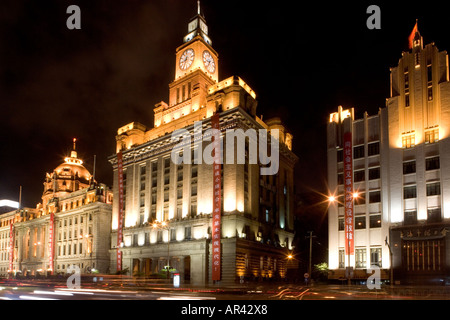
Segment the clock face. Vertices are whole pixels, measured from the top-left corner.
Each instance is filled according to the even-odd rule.
[[[211,52],[205,51],[203,53],[203,59],[204,65],[208,72],[210,73],[214,73],[215,71],[215,63],[214,59],[210,53]]]
[[[182,54],[180,58],[179,65],[181,70],[187,70],[191,65],[194,59],[194,50],[192,49],[186,49]]]

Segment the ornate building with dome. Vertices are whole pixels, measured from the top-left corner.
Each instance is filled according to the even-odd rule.
[[[109,237],[111,221],[112,201],[112,193],[106,185],[96,182],[93,175],[83,166],[83,161],[77,157],[75,138],[73,150],[69,156],[65,158],[63,163],[45,176],[42,200],[35,208],[22,208],[2,214],[0,218],[0,276],[5,276],[9,273],[35,276],[62,273],[66,273],[69,267],[74,265],[80,268],[81,273],[87,273],[97,270],[102,273],[107,273],[109,269]]]

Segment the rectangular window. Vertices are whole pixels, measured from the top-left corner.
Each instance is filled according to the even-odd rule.
[[[365,229],[366,227],[366,217],[364,216],[358,216],[356,217],[355,218],[355,229],[357,230],[361,229]]]
[[[365,170],[359,170],[354,172],[354,182],[360,182],[365,180]]]
[[[338,185],[343,185],[344,183],[344,178],[343,173],[338,173],[337,177],[338,179],[337,178],[338,182]]]
[[[191,178],[196,178],[198,174],[198,170],[197,166],[194,166],[193,164],[191,171]]]
[[[436,182],[438,183],[433,183],[427,184],[427,196],[431,196],[440,195],[441,193],[440,186],[440,182]]]
[[[197,206],[198,205],[194,204],[192,205],[191,206],[191,216],[194,217],[197,215]]]
[[[439,128],[435,128],[431,129],[426,129],[425,132],[425,144],[434,143],[438,141],[439,141]]]
[[[441,220],[441,208],[439,207],[435,208],[428,208],[427,212],[428,216],[428,222],[440,222]]]
[[[356,268],[366,268],[367,264],[367,252],[366,248],[356,248],[355,251],[355,256]]]
[[[369,203],[377,203],[381,202],[381,192],[379,191],[371,191],[373,192],[369,192]]]
[[[341,149],[337,151],[337,161],[338,163],[343,161],[343,150]]]
[[[191,190],[191,196],[196,196],[197,194],[197,185],[192,185]]]
[[[403,174],[408,174],[415,173],[416,171],[416,161],[414,160],[412,161],[404,162],[403,165]]]
[[[407,199],[416,198],[417,196],[416,186],[406,186],[408,187],[404,187],[404,199]]]
[[[410,106],[410,98],[409,94],[406,94],[405,97],[405,106],[408,107]]]
[[[361,205],[365,204],[365,193],[363,192],[358,192],[358,196],[354,198],[355,204],[356,205]]]
[[[380,147],[379,142],[374,142],[376,143],[372,143],[368,144],[368,156],[372,156],[380,154]]]
[[[409,210],[411,211],[405,211],[404,214],[404,223],[405,225],[416,224],[417,222],[417,211],[413,210]]]
[[[185,238],[186,240],[190,240],[191,238],[191,227],[185,227]]]
[[[407,149],[415,146],[415,135],[413,132],[412,134],[408,133],[409,134],[403,134],[402,137],[402,147]]]
[[[438,155],[437,157],[429,158],[426,159],[426,169],[427,171],[431,170],[435,170],[440,169],[440,159]]]
[[[380,214],[376,214],[378,215],[371,215],[369,218],[370,228],[380,228],[382,224],[382,218]]]
[[[382,248],[371,248],[370,251],[371,262],[371,266],[377,266],[381,268],[382,266]]]
[[[406,68],[404,75],[405,87],[405,91],[409,90],[409,74],[407,69]]]
[[[432,101],[433,99],[433,89],[432,87],[428,87],[427,90],[428,101]]]
[[[380,178],[380,167],[375,167],[377,168],[369,168],[369,180],[375,180]]]
[[[364,149],[364,145],[360,146],[354,147],[354,157],[352,158],[356,159],[363,158],[365,156]]]
[[[427,67],[427,78],[428,82],[432,82],[432,67],[433,66],[429,65]]]
[[[345,222],[343,217],[342,217],[338,219],[338,230],[340,231],[344,231],[345,229]]]
[[[345,249],[339,249],[339,268],[345,268]]]

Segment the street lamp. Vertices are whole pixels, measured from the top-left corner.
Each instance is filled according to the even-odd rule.
[[[390,258],[390,287],[393,287],[393,283],[394,279],[393,274],[393,264],[392,266],[393,260],[393,255],[390,244],[388,241],[387,237],[386,235],[385,241],[385,245],[387,245],[389,250]]]
[[[167,275],[167,279],[169,279],[170,271],[170,227],[168,223],[166,221],[158,222],[158,220],[156,220],[152,225],[153,228],[156,229],[163,230],[167,230],[168,237],[167,256],[167,264],[166,269]]]

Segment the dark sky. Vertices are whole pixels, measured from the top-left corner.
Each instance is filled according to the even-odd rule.
[[[112,185],[112,169],[106,159],[115,152],[115,135],[119,127],[135,120],[149,126],[153,124],[153,106],[162,100],[168,102],[168,84],[173,80],[175,69],[175,52],[187,30],[187,23],[196,13],[196,0],[91,0],[87,1],[73,0],[1,0],[0,5],[0,93],[1,109],[0,198],[18,199],[19,185],[23,186],[23,205],[33,207],[40,201],[45,173],[53,170],[71,150],[73,137],[78,139],[77,149],[87,168],[92,172],[94,153],[97,157],[97,180]],[[294,135],[294,151],[300,158],[296,173],[297,192],[312,190],[326,192],[326,124],[329,113],[337,110],[338,105],[355,108],[359,118],[364,111],[374,115],[389,96],[389,67],[395,66],[407,46],[407,39],[417,18],[425,44],[434,41],[442,51],[450,48],[448,12],[405,3],[401,9],[389,2],[322,2],[221,0],[201,0],[214,49],[219,53],[219,79],[235,75],[242,77],[256,92],[259,103],[257,113],[269,117],[280,116]],[[68,30],[66,26],[66,8],[74,3],[81,8],[81,30]],[[372,3],[381,7],[381,30],[368,30],[366,9]]]

